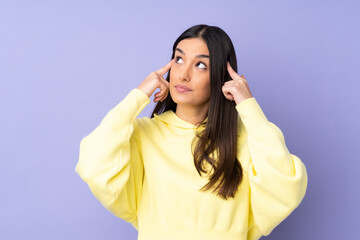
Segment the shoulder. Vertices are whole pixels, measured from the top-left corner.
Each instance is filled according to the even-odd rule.
[[[156,119],[145,116],[146,117],[141,117],[135,118],[134,123],[136,129],[140,132],[150,132],[157,128],[158,128],[158,123],[156,120]]]

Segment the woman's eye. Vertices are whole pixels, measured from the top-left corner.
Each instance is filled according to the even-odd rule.
[[[199,64],[203,64],[205,66],[201,68],[199,69],[206,69],[206,65],[202,62],[197,63]],[[176,64],[180,58],[181,60],[181,57],[176,57],[175,60]]]
[[[199,63],[199,64],[203,64],[205,66],[201,69],[206,69],[206,65],[204,63],[200,62]]]
[[[180,57],[176,57],[176,62],[177,62],[179,58],[182,58]]]

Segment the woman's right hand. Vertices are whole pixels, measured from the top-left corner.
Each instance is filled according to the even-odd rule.
[[[157,88],[161,88],[159,92],[155,93],[154,97],[154,102],[161,101],[163,101],[167,96],[169,92],[169,82],[163,78],[163,75],[169,71],[172,65],[174,59],[170,59],[172,60],[166,65],[160,69],[156,71],[149,74],[148,76],[137,88],[141,90],[147,94],[149,98]]]

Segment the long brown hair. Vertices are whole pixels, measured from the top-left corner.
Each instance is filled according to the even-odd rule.
[[[206,126],[202,131],[196,131],[196,137],[192,143],[192,147],[195,167],[200,176],[204,173],[208,173],[204,167],[206,164],[210,164],[212,173],[209,178],[209,182],[199,190],[204,191],[211,189],[216,184],[212,192],[223,199],[227,200],[228,197],[234,197],[242,180],[243,175],[241,163],[237,158],[238,122],[238,114],[235,107],[235,102],[227,100],[222,91],[222,87],[226,81],[232,80],[226,68],[228,60],[232,67],[237,72],[237,62],[234,47],[230,38],[223,30],[218,27],[201,24],[191,27],[183,32],[178,38],[173,45],[173,52],[171,58],[174,59],[175,49],[180,41],[187,38],[200,38],[205,41],[209,50],[210,60],[210,88],[211,94],[207,122],[205,122]],[[165,100],[157,103],[150,117],[154,118],[154,113],[160,114],[168,110],[176,111],[176,104],[169,93]],[[170,81],[170,74],[169,72],[165,80]],[[215,156],[215,158],[209,156]]]

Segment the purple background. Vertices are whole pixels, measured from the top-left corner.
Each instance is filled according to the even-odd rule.
[[[301,158],[307,167],[309,180],[306,196],[299,207],[275,229],[267,239],[355,239],[359,225],[359,166],[359,124],[360,62],[359,39],[360,1],[275,1],[184,1],[149,1],[125,3],[118,1],[34,1],[1,1],[0,6],[0,102],[1,106],[0,217],[0,239],[137,239],[137,232],[131,225],[108,212],[97,200],[75,172],[75,166],[78,160],[80,140],[94,129],[110,109],[123,99],[130,90],[138,86],[149,74],[165,65],[170,60],[172,43],[188,27],[202,23],[218,26],[227,32],[234,43],[238,60],[238,73],[246,76],[251,91],[270,121],[274,123],[283,131],[288,149]],[[149,116],[155,104],[151,95],[151,102],[138,117]]]

